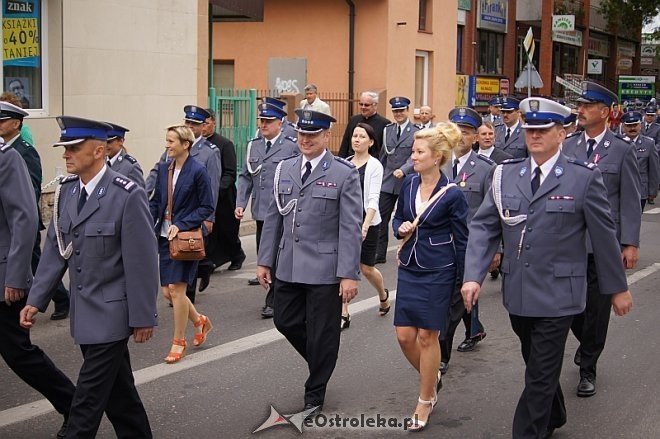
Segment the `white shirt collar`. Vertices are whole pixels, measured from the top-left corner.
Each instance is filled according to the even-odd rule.
[[[592,139],[596,139],[596,144],[594,145],[594,149],[602,141],[607,131],[607,128],[605,128],[602,133]],[[588,149],[588,141],[591,137],[588,136],[586,132],[584,133],[585,139],[585,149]]]
[[[540,166],[541,170],[540,182],[541,184],[550,173],[555,164],[559,157],[561,150],[558,150],[555,155],[554,155],[544,163],[544,164]],[[531,167],[531,173],[530,182],[533,178],[535,169],[539,167],[536,163],[532,156],[530,157]]]
[[[401,129],[401,133],[403,133],[408,125],[410,121],[408,118],[404,123],[399,125],[400,129]]]
[[[12,145],[20,135],[20,130],[19,133],[14,137],[10,140],[5,142],[6,145]]]
[[[477,153],[485,156],[490,158],[491,155],[495,148],[494,145],[489,148],[485,149],[482,149],[480,147]]]
[[[311,160],[309,160],[311,163],[312,167],[312,171],[313,171],[323,158],[328,150],[325,150],[324,152],[317,157]],[[303,173],[305,168],[305,165],[308,161],[304,155],[300,155],[302,156],[301,167],[301,173]]]
[[[457,166],[457,176],[460,174],[463,167],[468,160],[471,154],[469,152],[465,154],[462,157],[458,158],[459,162]],[[457,158],[455,154],[452,151],[452,163],[451,161],[452,168],[456,158]]]
[[[79,180],[80,185],[80,189],[85,188],[86,194],[87,192],[88,198],[93,193],[97,185],[102,178],[105,173],[108,167],[104,164],[104,165],[100,172],[95,175],[86,185],[82,183],[82,180]]]
[[[269,140],[264,137],[264,144],[269,141],[271,142],[271,146],[275,144],[281,133],[281,132],[282,131],[278,132],[276,136]]]
[[[512,135],[516,130],[520,124],[520,120],[518,120],[514,125],[509,128],[509,127],[505,125],[505,132],[508,128],[510,131]]]
[[[114,165],[121,153],[122,152],[120,148],[119,152],[112,157],[109,157],[108,160],[109,160],[111,165]]]

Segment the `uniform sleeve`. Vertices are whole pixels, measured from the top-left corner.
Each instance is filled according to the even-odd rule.
[[[270,268],[274,268],[277,255],[278,246],[283,232],[283,218],[279,211],[274,197],[272,197],[264,220],[260,243],[259,244],[259,251],[257,254],[257,265]]]
[[[135,164],[132,164],[129,173],[127,177],[136,183],[144,189],[145,187],[145,182],[143,172],[140,165],[136,162]]]
[[[458,271],[457,278],[462,280],[465,264],[465,256],[468,239],[467,217],[469,208],[466,200],[459,188],[454,188],[456,193],[452,202],[450,213],[450,224],[453,236]]]
[[[53,221],[51,220],[47,233],[40,261],[36,271],[33,285],[28,295],[27,304],[38,308],[41,312],[45,312],[56,290],[57,285],[62,279],[68,267],[68,262],[60,255]]]
[[[223,139],[223,143],[221,153],[221,161],[222,171],[220,185],[220,189],[222,190],[230,188],[236,182],[237,164],[237,158],[233,142],[227,139]]]
[[[356,168],[352,168],[347,178],[343,181],[341,191],[339,197],[339,228],[338,251],[337,260],[338,262],[336,276],[340,278],[360,280],[359,269],[361,246],[362,207],[363,203],[360,187],[359,174]]]
[[[219,150],[216,147],[213,154],[209,158],[206,164],[206,168],[210,182],[210,186],[212,198],[213,209],[206,220],[208,221],[215,222],[215,215],[214,213],[218,198],[221,174],[221,155]]]
[[[619,196],[620,204],[619,208],[621,233],[621,245],[626,246],[631,245],[639,248],[641,221],[641,204],[640,184],[641,180],[637,163],[636,155],[634,150],[629,144],[624,156],[620,176],[620,191]]]
[[[160,174],[158,172],[154,183],[154,187],[153,195],[149,201],[149,207],[153,222],[154,226],[161,218],[159,216],[160,207],[161,203],[161,199],[163,196],[167,197],[167,194],[161,194]]]
[[[585,199],[584,212],[587,229],[591,239],[601,294],[607,295],[625,291],[628,289],[619,246],[616,235],[616,226],[612,218],[609,202],[607,198],[607,191],[599,169],[594,169],[589,178],[585,191]]]
[[[15,150],[11,149],[5,152],[0,152],[0,200],[6,219],[9,233],[11,237],[11,243],[6,255],[5,286],[21,289],[27,289],[32,279],[30,268],[32,253],[38,229],[38,215],[36,201],[25,162]]]
[[[238,177],[238,186],[236,203],[236,207],[246,208],[253,189],[253,183],[252,176],[249,172],[247,166],[249,158],[250,157],[246,156],[242,169]]]
[[[160,163],[166,162],[166,153],[164,151],[159,160],[150,171],[150,172],[145,182],[145,191],[149,197],[153,191],[156,185],[156,181],[158,174],[158,170]]]
[[[493,258],[499,247],[502,237],[502,231],[499,213],[493,199],[492,191],[489,189],[481,205],[473,217],[469,226],[469,230],[467,246],[465,254],[465,269],[463,279],[464,282],[471,281],[482,283],[487,273],[488,268]]]
[[[658,187],[660,184],[660,161],[658,153],[654,145],[650,145],[649,151],[649,155],[648,190],[649,197],[656,197],[658,192]]]
[[[151,225],[151,218],[147,204],[147,198],[145,192],[139,187],[130,192],[124,206],[121,225],[121,243],[122,259],[126,285],[126,293],[128,309],[129,327],[134,328],[152,327],[157,325],[157,313],[156,302],[160,284],[159,280],[158,253],[156,238]]]

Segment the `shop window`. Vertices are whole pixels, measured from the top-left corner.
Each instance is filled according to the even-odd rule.
[[[478,73],[481,74],[502,75],[503,69],[503,61],[504,35],[502,34],[480,30],[479,35],[478,66]]]
[[[43,97],[44,87],[43,68],[42,19],[43,15],[42,0],[2,0],[3,44],[3,72],[2,77],[4,90],[12,92],[18,96],[26,109],[40,109],[44,107]]]

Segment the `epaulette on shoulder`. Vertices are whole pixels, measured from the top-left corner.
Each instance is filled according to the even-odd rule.
[[[206,141],[206,145],[212,150],[214,150],[218,149],[216,145],[208,141]]]
[[[388,124],[387,123],[386,127],[392,126],[396,124],[396,122],[392,122]]]
[[[261,136],[258,136],[253,138],[249,140],[247,141],[249,142],[253,142],[258,140],[262,138]]]
[[[484,161],[490,165],[495,165],[495,162],[491,159],[482,154],[477,154],[478,158]]]
[[[614,133],[614,136],[622,140],[628,144],[630,144],[632,143],[631,140],[626,137],[621,135],[622,134]]]
[[[293,142],[295,143],[297,142],[297,138],[289,136],[285,136],[285,139],[289,139],[288,140]]]
[[[349,161],[344,158],[338,156],[334,156],[335,160],[349,167],[350,168],[354,168],[356,167],[353,163]]]
[[[575,132],[569,133],[566,137],[566,139],[568,139],[574,136],[581,134],[581,132],[577,131],[573,131]]]
[[[125,154],[124,157],[124,159],[129,161],[131,164],[135,164],[137,163],[137,159],[136,159],[132,156],[128,154]]]
[[[120,177],[116,177],[113,179],[113,183],[121,187],[127,191],[130,192],[136,188],[137,184],[131,180],[126,178]]]
[[[298,153],[294,153],[296,154],[292,154],[281,159],[280,161],[284,161],[293,159],[297,158],[300,154]]]
[[[79,176],[74,174],[63,177],[60,181],[60,184],[63,184],[79,180]]]
[[[582,161],[571,159],[566,160],[570,163],[593,170],[595,167],[596,169],[596,164]]]
[[[8,144],[4,144],[0,147],[0,151],[4,152],[12,148],[12,145]]]
[[[525,160],[525,158],[513,158],[509,159],[503,160],[501,164],[505,165],[506,164],[512,164],[521,162]]]

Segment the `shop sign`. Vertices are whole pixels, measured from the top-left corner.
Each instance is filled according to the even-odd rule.
[[[641,56],[651,57],[655,57],[656,55],[656,45],[646,44],[641,46]]]
[[[600,75],[602,74],[602,70],[603,64],[602,59],[589,59],[587,63],[587,74]]]
[[[475,89],[477,93],[495,94],[495,95],[499,94],[500,88],[500,83],[499,79],[495,78],[484,78],[476,77],[476,85]]]
[[[461,10],[470,11],[471,9],[471,0],[458,0],[458,9]]]
[[[618,49],[619,55],[621,55],[630,58],[634,58],[635,56],[635,45],[632,43],[623,42],[619,42]]]
[[[640,65],[653,65],[654,58],[649,58],[644,57],[640,58]]]
[[[552,20],[552,31],[571,31],[575,30],[575,15],[553,15]]]
[[[655,76],[633,76],[619,75],[618,87],[619,97],[621,101],[635,99],[648,100],[655,96]]]
[[[601,57],[609,58],[609,40],[604,38],[602,39],[591,35],[589,39],[588,54]]]
[[[581,47],[583,42],[583,35],[581,31],[577,30],[571,31],[552,31],[552,37],[553,41]]]
[[[618,67],[621,69],[628,69],[632,68],[633,63],[632,59],[628,58],[620,58],[618,62]]]
[[[507,33],[508,0],[478,0],[477,28],[490,30],[502,33]]]
[[[501,95],[505,96],[509,95],[510,89],[510,84],[509,79],[503,78],[501,78],[499,86]]]
[[[488,106],[488,102],[494,97],[500,94],[500,78],[470,76],[470,98],[469,102],[471,107],[483,107]]]

